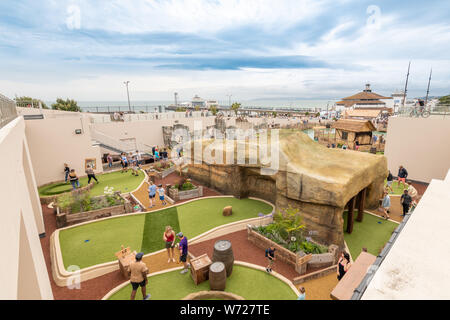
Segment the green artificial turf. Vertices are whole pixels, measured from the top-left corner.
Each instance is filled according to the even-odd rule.
[[[370,214],[365,213],[362,222],[356,221],[357,212],[354,213],[354,220],[353,231],[350,235],[345,231],[347,226],[347,211],[344,212],[344,238],[354,261],[358,257],[363,247],[367,247],[368,252],[376,256],[378,255],[391,236],[393,231],[397,228],[398,224]]]
[[[250,199],[239,199],[231,197],[224,197],[222,198],[213,198],[197,200],[178,207],[178,215],[181,232],[189,238],[196,236],[218,226],[246,219],[258,217],[258,213],[268,214],[272,212],[273,207],[261,201]],[[232,216],[222,216],[223,208],[227,206],[232,206]]]
[[[295,294],[289,286],[275,277],[265,272],[246,267],[234,265],[232,276],[227,278],[226,289],[224,290],[238,295],[248,300],[294,300],[297,298]],[[152,295],[151,300],[179,300],[191,293],[201,291],[206,291],[210,290],[208,281],[205,281],[196,286],[193,281],[189,273],[180,274],[179,270],[149,277],[147,288],[147,292]],[[129,284],[110,297],[110,300],[129,300],[131,291],[131,285]],[[136,295],[136,299],[142,299],[142,294],[139,289]]]
[[[182,205],[144,214],[122,217],[94,222],[60,231],[60,243],[64,264],[66,268],[70,265],[77,265],[82,268],[115,260],[114,253],[120,250],[121,244],[134,250],[149,253],[157,251],[164,248],[162,237],[166,225],[171,225],[175,232],[181,231],[190,239],[215,227],[240,220],[257,217],[259,212],[266,214],[272,212],[272,206],[257,200],[222,197],[224,198],[199,199]],[[223,206],[233,205],[233,215],[228,217],[222,215]]]
[[[96,176],[100,183],[98,185],[93,179],[94,185],[90,192],[91,196],[104,195],[104,187],[113,187],[115,191],[121,191],[121,193],[125,193],[133,191],[138,187],[145,177],[143,172],[139,170],[139,176],[135,176],[131,174],[131,170],[123,173],[119,171],[97,175]],[[56,183],[38,188],[40,196],[46,196],[64,193],[72,190],[72,185],[69,183]],[[87,185],[88,177],[83,177],[79,179],[80,185],[82,187]]]
[[[99,221],[63,230],[59,233],[61,250],[65,268],[71,265],[76,265],[82,268],[115,260],[114,254],[121,249],[121,245],[128,246],[133,250],[140,251],[144,226],[145,215],[133,215]]]
[[[395,179],[391,185],[394,192],[393,194],[395,195],[399,195],[403,194],[404,190],[404,184],[399,184]],[[384,185],[386,189],[387,186],[387,181],[385,179]]]
[[[144,235],[142,239],[141,251],[145,253],[155,252],[166,247],[163,241],[163,235],[166,226],[171,226],[175,233],[179,233],[180,229],[178,220],[177,207],[172,207],[164,210],[155,212],[151,212],[145,215]]]

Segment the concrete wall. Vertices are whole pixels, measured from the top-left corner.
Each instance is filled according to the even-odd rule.
[[[74,169],[80,177],[85,175],[85,159],[90,158],[96,158],[97,167],[95,172],[103,172],[101,160],[100,148],[96,146],[92,146],[89,123],[89,116],[79,113],[56,112],[50,113],[44,114],[44,119],[32,120],[26,120],[26,134],[30,150],[32,163],[35,171],[37,186],[47,183],[64,179],[64,162],[68,163],[69,167]],[[82,129],[82,134],[75,134],[75,129]]]
[[[53,299],[50,283],[38,235],[45,233],[41,209],[36,188],[36,184],[25,132],[25,122],[21,116],[4,127],[0,129],[0,176],[2,177],[0,185],[0,203],[2,203],[0,229],[0,243],[2,243],[2,256],[0,266],[0,300],[7,299]]]
[[[429,118],[419,118],[391,117],[389,120],[386,139],[385,154],[388,160],[388,167],[395,177],[397,174],[399,165],[403,165],[408,171],[410,179],[429,183],[433,179],[444,179],[450,167],[450,147],[449,143],[450,133],[450,118],[444,118],[432,116]]]
[[[179,113],[183,117],[170,119],[148,120],[117,122],[92,122],[92,128],[108,136],[118,139],[129,139],[136,138],[136,143],[149,149],[153,146],[163,146],[164,144],[162,126],[173,126],[176,122],[188,126],[191,133],[194,129],[194,125],[196,121],[201,124],[199,125],[204,129],[215,124],[215,116],[205,117],[200,117],[186,118],[183,113]],[[300,122],[299,118],[295,119],[275,118],[270,118],[266,120],[270,124],[291,125]],[[264,118],[248,118],[249,122],[254,125],[257,125],[263,122]],[[235,116],[228,119],[226,116],[226,126],[236,126]],[[146,115],[134,115],[134,116],[143,118]],[[99,115],[91,115],[93,119]],[[178,114],[178,113],[168,113],[171,114]]]

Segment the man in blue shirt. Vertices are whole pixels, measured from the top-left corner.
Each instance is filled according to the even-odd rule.
[[[180,254],[180,261],[183,262],[184,268],[180,273],[183,274],[187,272],[188,272],[188,268],[191,266],[187,263],[188,249],[188,241],[186,237],[184,236],[182,232],[178,232],[177,236],[180,240],[179,244]]]
[[[153,203],[153,199],[155,198],[156,194],[157,187],[156,186],[153,182],[154,181],[150,181],[150,185],[148,189],[150,203],[150,207],[148,208],[151,208],[155,206]]]

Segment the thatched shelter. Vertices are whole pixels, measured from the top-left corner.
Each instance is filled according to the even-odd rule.
[[[345,120],[340,119],[333,124],[333,128],[335,129],[335,143],[346,144],[353,147],[356,141],[361,145],[370,145],[372,140],[372,131],[376,131],[375,127],[371,121],[365,120],[343,119]]]

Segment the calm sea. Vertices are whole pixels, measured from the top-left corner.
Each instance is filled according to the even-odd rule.
[[[330,108],[337,100],[316,100],[294,99],[256,99],[252,100],[247,100],[237,101],[244,107],[282,108],[291,109],[291,108],[298,109],[321,108],[322,110],[326,110],[328,104]],[[124,111],[128,110],[128,101],[78,101],[78,105],[85,111],[104,111],[109,109],[111,111],[116,111],[120,110]],[[144,111],[153,112],[158,111],[158,106],[166,106],[174,103],[173,101],[163,100],[150,100],[146,101],[131,101],[131,106],[137,111]],[[220,105],[228,105],[228,102],[222,101],[218,101]],[[50,104],[54,102],[49,102]]]

